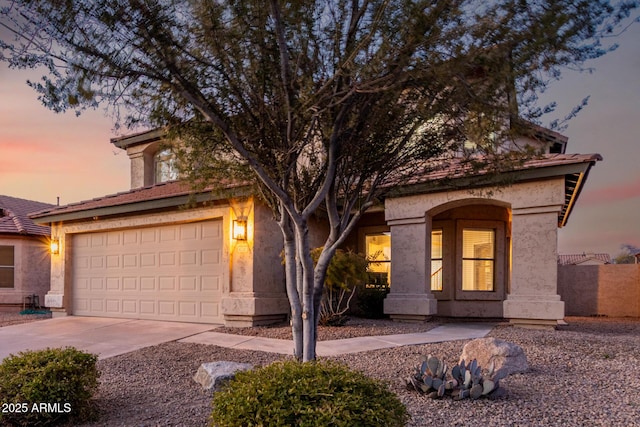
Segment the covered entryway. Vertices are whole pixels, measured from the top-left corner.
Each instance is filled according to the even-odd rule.
[[[223,247],[223,221],[218,219],[196,222],[99,232],[74,234],[72,238],[71,262],[72,266],[72,313],[76,315],[208,323],[223,323],[219,307],[222,295],[223,271],[222,255]]]
[[[430,290],[438,301],[437,314],[443,316],[460,317],[503,318],[503,304],[508,286],[509,275],[508,271],[510,247],[510,210],[508,205],[493,200],[470,198],[448,203],[438,206],[426,213],[431,222],[431,267]]]

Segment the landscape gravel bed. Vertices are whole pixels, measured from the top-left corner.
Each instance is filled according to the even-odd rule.
[[[640,319],[568,318],[568,325],[555,330],[532,330],[499,324],[488,335],[516,343],[524,349],[530,368],[528,372],[509,376],[500,383],[507,391],[506,397],[493,401],[483,399],[475,401],[432,400],[405,388],[402,379],[411,375],[422,355],[433,354],[452,364],[457,362],[466,341],[454,341],[435,344],[400,347],[339,356],[334,358],[370,376],[384,380],[406,405],[412,416],[410,426],[585,426],[640,426]],[[100,419],[85,426],[205,426],[208,422],[212,394],[201,389],[192,378],[201,363],[222,360],[250,363],[261,366],[288,357],[269,353],[229,349],[206,345],[172,342],[99,361],[102,377],[96,400],[100,413]],[[402,324],[388,325],[389,321],[373,321],[367,326],[375,336],[395,328],[409,332],[431,325]],[[281,338],[282,330],[278,328],[255,328],[254,334]],[[331,332],[330,336],[352,336],[356,322]],[[381,329],[374,329],[377,322]]]
[[[0,312],[0,327],[20,324],[27,323],[38,320],[42,320],[46,319],[51,318],[51,312],[43,312],[31,314],[21,314],[18,312]]]

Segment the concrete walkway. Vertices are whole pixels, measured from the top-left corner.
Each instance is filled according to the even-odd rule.
[[[180,339],[215,328],[217,325],[155,321],[93,317],[68,316],[9,326],[0,327],[0,361],[11,354],[16,354],[21,351],[43,349],[49,347],[61,347],[72,346],[82,350],[96,354],[102,359],[134,351],[142,348]]]
[[[11,354],[16,354],[21,351],[42,349],[48,347],[61,347],[72,346],[82,350],[97,354],[102,359],[126,353],[166,342],[176,341],[191,343],[207,344],[230,348],[270,352],[285,354],[292,354],[293,344],[291,340],[283,340],[219,333],[214,331],[219,325],[93,317],[69,316],[10,326],[0,327],[0,361]],[[409,334],[363,337],[329,341],[321,341],[317,343],[317,356],[329,356],[403,346],[484,337],[494,326],[488,323],[452,323],[440,326],[426,332]]]
[[[317,343],[316,351],[318,356],[333,356],[342,354],[355,353],[379,349],[413,345],[480,338],[486,336],[495,325],[487,323],[451,323],[439,326],[427,332],[407,334],[361,337],[337,340],[321,341]],[[181,342],[207,344],[230,348],[245,350],[252,350],[285,354],[293,354],[293,344],[291,340],[286,340],[227,334],[210,331],[201,333],[179,340]]]

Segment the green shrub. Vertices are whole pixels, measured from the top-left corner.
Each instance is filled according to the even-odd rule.
[[[356,306],[357,304],[357,314],[361,317],[373,319],[380,319],[385,317],[384,310],[384,301],[390,290],[388,286],[378,286],[376,287],[364,285],[358,287]]]
[[[239,373],[219,392],[213,397],[212,425],[221,427],[240,426],[404,426],[408,419],[408,414],[403,404],[384,384],[334,362],[320,361],[303,363],[295,361],[275,362],[265,367]]]
[[[338,248],[332,258],[327,269],[323,294],[320,306],[320,311],[319,324],[325,326],[343,326],[349,318],[345,314],[349,310],[351,301],[355,294],[357,284],[363,283],[368,278],[367,269],[368,261],[363,255],[350,251],[345,251]],[[311,251],[311,255],[315,265],[316,264],[324,248],[320,247]]]
[[[0,401],[3,406],[0,416],[0,424],[27,425],[51,425],[73,420],[80,421],[91,419],[95,413],[91,399],[98,386],[99,373],[96,366],[97,356],[69,347],[22,352],[17,355],[11,355],[0,364]]]

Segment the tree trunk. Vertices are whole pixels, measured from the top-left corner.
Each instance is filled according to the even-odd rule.
[[[296,248],[295,237],[288,214],[283,210],[281,218],[279,222],[284,240],[285,279],[287,295],[290,304],[292,336],[294,348],[293,349],[294,357],[298,360],[302,360],[303,354],[303,337],[302,308],[299,295],[299,288],[298,271],[296,259]]]
[[[303,220],[295,224],[298,261],[298,266],[301,270],[302,276],[302,313],[303,335],[303,362],[315,360],[316,356],[316,330],[315,315],[314,292],[314,265],[311,254],[307,221]]]

